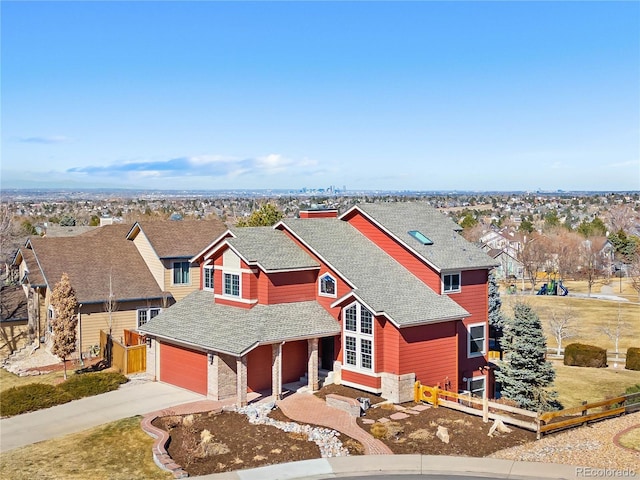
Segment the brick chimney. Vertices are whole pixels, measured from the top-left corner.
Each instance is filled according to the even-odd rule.
[[[301,219],[320,218],[337,218],[338,214],[338,209],[333,209],[317,207],[299,211],[299,216]]]

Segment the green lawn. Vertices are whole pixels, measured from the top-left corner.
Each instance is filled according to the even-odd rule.
[[[160,470],[154,463],[151,451],[153,439],[143,432],[140,426],[141,417],[132,417],[81,432],[27,446],[0,454],[0,478],[19,480],[46,479],[53,480],[128,480],[132,479],[165,480],[172,478],[171,473]]]

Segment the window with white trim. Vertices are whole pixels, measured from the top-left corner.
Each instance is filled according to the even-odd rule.
[[[484,355],[486,352],[486,323],[479,323],[477,324],[472,324],[467,327],[468,334],[467,335],[467,350],[468,358],[476,357]]]
[[[344,325],[345,366],[369,371],[373,370],[373,316],[371,312],[359,303],[355,303],[344,309],[343,315]]]
[[[322,296],[336,297],[337,295],[336,285],[336,281],[330,274],[326,273],[320,277],[319,282],[319,294]]]
[[[208,265],[203,267],[203,289],[208,290],[214,290],[214,269],[212,265]]]
[[[224,295],[229,296],[240,297],[240,274],[230,273],[223,273],[224,287]]]
[[[137,309],[137,322],[138,328],[145,324],[151,319],[157,316],[161,312],[161,308],[148,308],[144,309]]]
[[[179,261],[173,263],[173,285],[190,285],[190,263],[187,261]]]
[[[443,284],[443,293],[453,293],[461,291],[461,273],[451,273],[449,274],[444,274],[442,278]]]
[[[472,396],[476,397],[483,398],[484,393],[485,389],[485,379],[484,375],[479,377],[474,377],[467,380],[467,389],[471,394]]]

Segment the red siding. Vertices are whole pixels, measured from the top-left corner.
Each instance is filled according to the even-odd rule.
[[[486,356],[467,359],[467,341],[468,337],[466,326],[478,323],[485,323],[485,333],[488,340],[488,274],[486,270],[462,271],[462,289],[460,293],[449,296],[469,312],[471,316],[458,323],[460,378],[464,376],[469,377],[482,366],[487,364]]]
[[[301,341],[288,342],[283,345],[282,362],[282,375],[283,383],[288,383],[297,381],[306,374],[308,365],[308,343],[305,339]]]
[[[400,335],[398,329],[390,322],[383,318],[378,317],[379,327],[375,332],[376,356],[376,368],[378,372],[385,372],[395,374],[400,374]]]
[[[207,394],[207,357],[206,353],[192,350],[165,343],[160,343],[160,381],[168,383],[205,395]]]
[[[341,375],[343,381],[352,383],[375,389],[381,389],[381,379],[377,377],[370,376],[343,369]]]
[[[247,382],[248,390],[254,392],[264,390],[271,390],[272,384],[271,370],[272,362],[272,349],[271,345],[262,345],[249,352],[247,359]]]
[[[236,301],[232,299],[232,297],[227,298],[229,299],[223,298],[216,298],[215,301],[216,304],[229,306],[248,309],[252,308],[256,304]]]
[[[309,271],[275,273],[267,274],[261,271],[258,280],[258,303],[263,304],[271,304],[286,303],[304,301],[310,301],[316,298],[317,270],[308,270]]]
[[[407,249],[369,220],[363,216],[360,212],[354,211],[346,220],[369,239],[402,265],[436,292],[440,294],[441,288],[441,284],[440,275],[431,267]]]
[[[242,298],[252,300],[256,300],[258,297],[258,282],[257,275],[253,273],[241,273],[242,278],[241,285],[241,290],[240,294]]]
[[[457,346],[456,324],[461,322],[450,321],[441,323],[400,329],[399,347],[400,351],[400,374],[415,373],[417,380],[426,385],[438,385],[457,391],[457,382],[458,376],[457,361],[458,357]]]

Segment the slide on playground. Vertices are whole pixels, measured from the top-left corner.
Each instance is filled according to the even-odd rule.
[[[547,283],[543,284],[539,291],[535,294],[540,295],[555,295],[566,296],[569,292],[567,288],[563,286],[562,281],[557,282],[552,281],[549,287]]]

